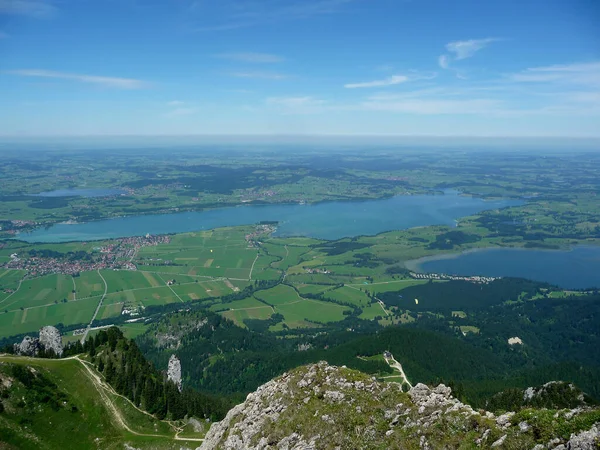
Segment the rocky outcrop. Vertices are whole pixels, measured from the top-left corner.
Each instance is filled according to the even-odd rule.
[[[323,362],[297,369],[265,384],[247,396],[245,402],[233,408],[222,421],[212,425],[200,450],[284,449],[289,450],[364,448],[402,449],[407,448],[431,449],[446,448],[521,448],[530,449],[540,443],[528,423],[513,412],[498,416],[486,411],[477,411],[453,397],[450,388],[443,385],[432,388],[419,383],[406,394],[398,383],[381,383],[366,375],[343,367],[335,367]],[[569,441],[558,439],[557,444],[569,449],[584,448],[598,436],[598,426],[572,435]]]
[[[566,446],[567,450],[596,450],[600,448],[600,424],[596,423],[590,430],[584,431],[577,434],[572,434]]]
[[[25,336],[20,344],[14,344],[14,348],[15,354],[19,355],[28,356],[37,356],[40,349],[39,340],[38,338],[33,338],[29,336]]]
[[[39,342],[42,347],[47,351],[51,350],[60,357],[63,353],[63,349],[62,338],[60,331],[56,328],[52,326],[46,326],[41,328],[39,332]]]
[[[181,393],[182,387],[181,362],[175,355],[171,355],[168,365],[167,374],[167,379],[175,384],[178,388]]]
[[[56,355],[60,357],[63,353],[62,337],[60,331],[56,328],[52,326],[46,326],[40,329],[39,337],[37,338],[26,336],[20,344],[15,344],[14,349],[16,354],[26,356],[38,356],[41,351],[49,352],[51,351]]]

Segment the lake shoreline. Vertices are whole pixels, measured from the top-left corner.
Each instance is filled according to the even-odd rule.
[[[515,277],[531,279],[570,289],[587,289],[600,287],[600,242],[594,241],[571,245],[566,245],[558,249],[536,249],[520,247],[503,247],[499,246],[469,249],[459,252],[432,255],[404,262],[404,266],[409,270],[416,273],[434,273],[459,276]],[[578,268],[570,278],[564,270],[565,266]]]

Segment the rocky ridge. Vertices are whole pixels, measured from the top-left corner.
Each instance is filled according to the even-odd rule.
[[[443,385],[432,388],[419,383],[406,394],[397,383],[381,383],[362,373],[322,362],[294,370],[265,384],[249,395],[243,403],[233,408],[222,421],[212,425],[200,449],[273,449],[290,450],[362,448],[371,449],[507,448],[514,449],[597,449],[600,442],[600,411],[592,408],[557,411],[544,410],[538,415],[535,409],[497,416],[484,410],[477,411],[453,397],[450,388]],[[555,424],[547,425],[548,413]]]

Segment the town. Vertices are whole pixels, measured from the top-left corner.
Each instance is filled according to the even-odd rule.
[[[148,234],[144,236],[121,238],[101,247],[94,247],[91,253],[85,252],[68,253],[52,252],[30,252],[23,254],[13,253],[10,260],[1,267],[12,269],[26,270],[25,278],[29,278],[52,274],[63,274],[76,276],[81,272],[86,271],[110,269],[138,270],[133,261],[140,248],[170,242],[170,237],[166,235],[160,235],[154,236]]]

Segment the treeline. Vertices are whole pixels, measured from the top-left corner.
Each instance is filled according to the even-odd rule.
[[[464,245],[464,244],[477,242],[481,240],[480,236],[473,234],[468,234],[461,231],[448,231],[450,232],[443,233],[436,236],[436,240],[429,244],[427,248],[431,249],[435,249],[446,250],[452,249],[456,246]]]
[[[52,250],[46,249],[37,250],[35,249],[30,249],[28,252],[29,256],[32,257],[52,258],[57,259],[66,259],[70,261],[92,260],[92,255],[87,252],[82,250],[74,252],[70,252],[64,253]]]
[[[148,362],[134,341],[125,338],[120,330],[114,326],[106,330],[102,330],[93,338],[88,339],[83,345],[78,341],[66,349],[64,356],[85,352],[89,355],[97,370],[104,375],[105,380],[120,394],[125,396],[137,406],[161,419],[169,418],[175,420],[190,416],[202,418],[209,418],[214,421],[222,419],[232,405],[226,398],[209,396],[188,388],[180,392],[175,384],[167,379],[164,374],[156,370],[152,364]]]

